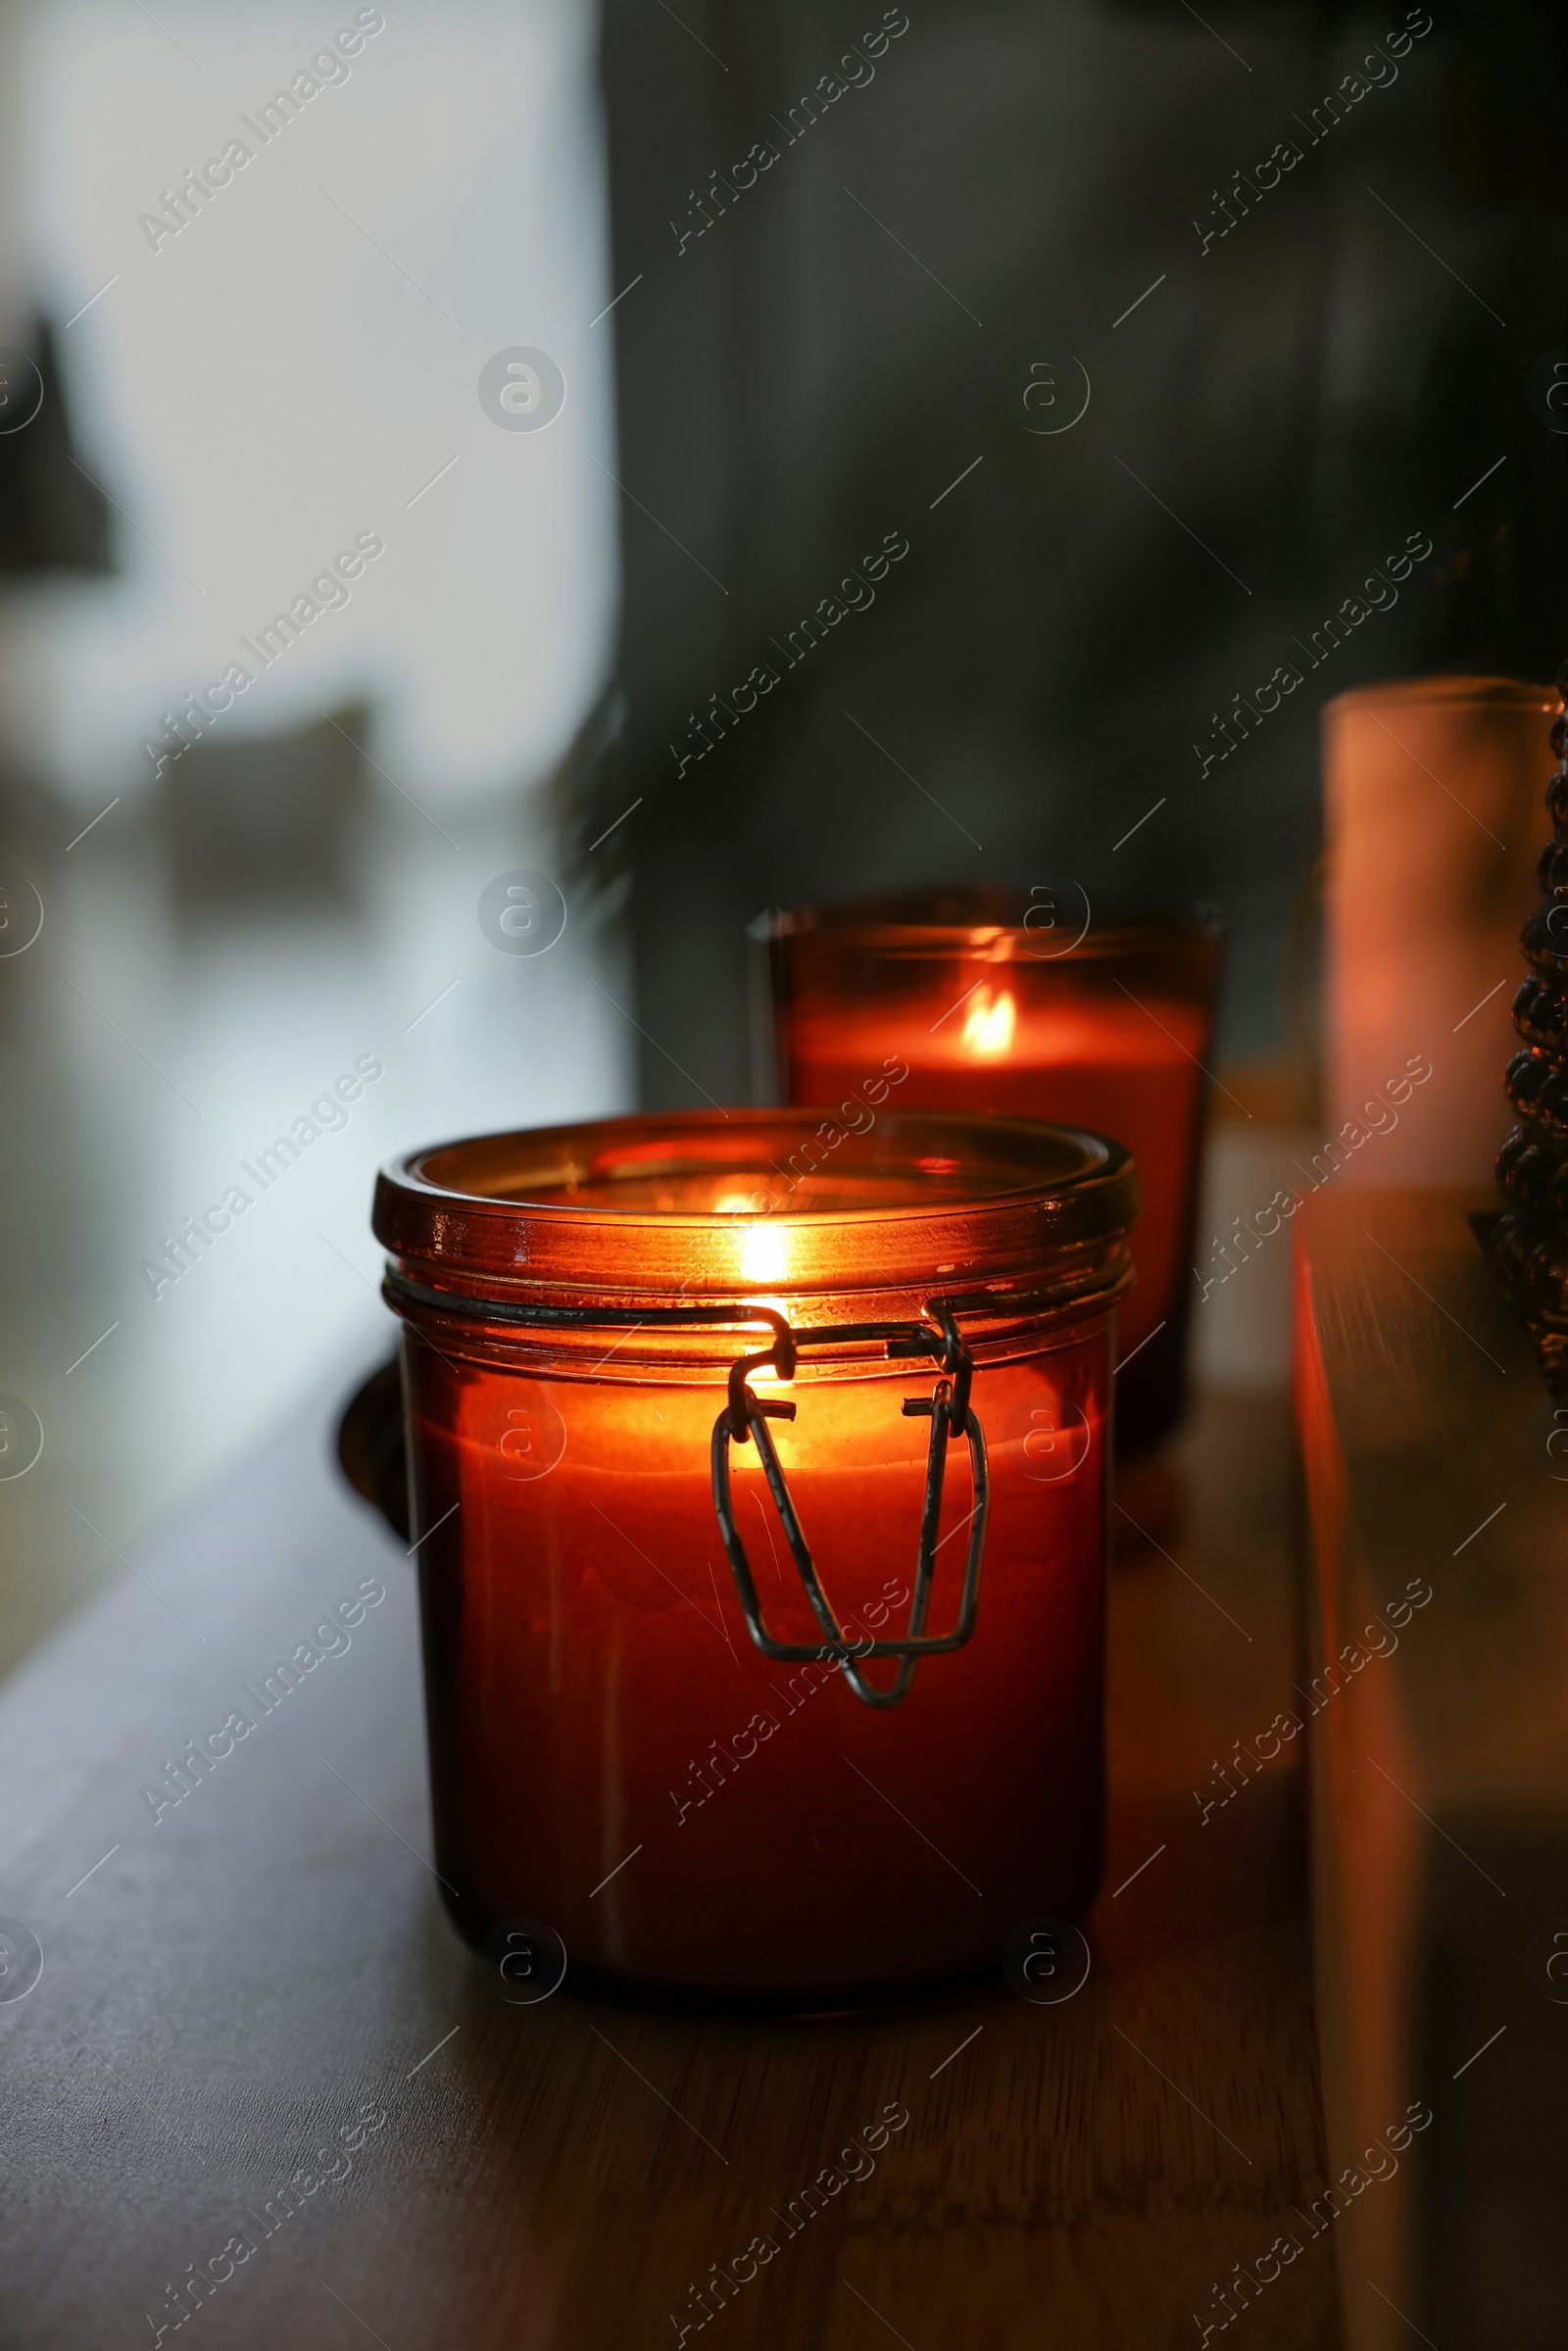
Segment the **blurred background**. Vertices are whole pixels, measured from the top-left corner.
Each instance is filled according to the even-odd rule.
[[[3,1057],[0,1386],[42,1421],[42,1457],[0,1489],[0,1670],[307,1390],[343,1386],[385,1340],[367,1209],[378,1160],[445,1133],[750,1094],[745,925],[761,907],[906,883],[1072,876],[1092,894],[1159,889],[1218,903],[1231,938],[1206,1224],[1268,1197],[1267,1168],[1317,1141],[1318,720],[1325,700],[1368,680],[1446,668],[1548,678],[1568,642],[1565,515],[1564,186],[1554,154],[1568,24],[1551,6],[1189,8],[1183,0],[910,0],[909,8],[689,0],[400,0],[386,10],[17,0],[0,15],[0,1053]],[[1283,1251],[1237,1307],[1200,1317],[1200,1365],[1242,1384],[1284,1377]],[[487,883],[523,867],[555,880],[569,919],[548,954],[499,954],[476,914]],[[253,1203],[172,1282],[142,1271],[234,1184]],[[1312,648],[1377,563],[1426,542],[1396,597]],[[321,1129],[265,1191],[239,1171],[299,1122]],[[1285,665],[1300,679],[1250,733],[1223,722]],[[310,1110],[358,1060],[381,1065],[341,1122]],[[518,351],[554,364],[510,400],[494,379]],[[840,585],[886,548],[872,596]]]

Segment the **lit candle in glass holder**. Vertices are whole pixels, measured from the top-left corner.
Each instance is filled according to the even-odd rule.
[[[1139,1283],[1119,1312],[1118,1443],[1135,1451],[1166,1435],[1181,1413],[1198,1186],[1220,952],[1218,922],[1206,910],[1095,912],[1068,891],[1050,896],[983,886],[951,892],[902,894],[765,916],[753,933],[767,949],[777,1089],[790,1103],[847,1107],[873,1091],[897,1105],[977,1110],[1070,1123],[1125,1143],[1139,1169],[1143,1206],[1133,1250]]]
[[[1082,1912],[1098,1886],[1103,1832],[1103,1572],[1111,1321],[1129,1274],[1138,1184],[1126,1152],[1092,1136],[1019,1122],[890,1112],[834,1144],[799,1113],[732,1111],[487,1138],[410,1154],[381,1173],[372,1221],[390,1254],[385,1295],[402,1319],[414,1543],[419,1565],[436,1868],[458,1926],[476,1943],[516,1932],[529,1952],[559,1943],[580,1975],[819,2001],[989,1963],[1021,1921]]]

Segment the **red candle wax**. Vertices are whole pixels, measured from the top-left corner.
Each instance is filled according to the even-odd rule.
[[[460,1929],[477,1943],[517,1919],[559,1935],[578,1976],[820,1999],[990,1962],[1024,1920],[1082,1911],[1098,1885],[1102,1834],[1102,1604],[1111,1304],[1126,1280],[1135,1188],[1123,1152],[1035,1126],[890,1114],[804,1182],[785,1173],[817,1125],[795,1114],[732,1112],[504,1138],[416,1155],[382,1174],[374,1225],[393,1252],[388,1293],[407,1322],[405,1373],[438,1873]],[[959,1647],[920,1657],[900,1704],[869,1706],[812,1614],[753,1442],[728,1442],[730,1500],[768,1637],[808,1649],[802,1661],[764,1656],[751,1639],[714,1504],[710,1453],[735,1360],[771,1344],[757,1309],[782,1314],[805,1347],[787,1380],[775,1364],[752,1371],[755,1399],[796,1404],[796,1419],[768,1421],[784,1479],[847,1643],[908,1636],[934,1398],[948,1375],[932,1354],[895,1359],[865,1326],[930,1335],[942,1298],[973,1370],[970,1399],[989,1473],[982,1567],[972,1635]],[[927,1636],[953,1630],[977,1508],[969,1439],[948,1442]],[[890,1688],[896,1661],[861,1657],[853,1666],[870,1688]]]
[[[841,1120],[862,1118],[888,1102],[1060,1120],[1118,1139],[1134,1152],[1144,1205],[1133,1249],[1139,1281],[1120,1317],[1117,1446],[1134,1451],[1162,1438],[1181,1415],[1199,1174],[1220,951],[1218,923],[1208,910],[1094,906],[1076,886],[1029,891],[977,884],[948,891],[899,893],[761,916],[752,933],[767,954],[777,1089],[790,1102],[837,1108]]]
[[[747,1641],[703,1473],[716,1401],[713,1385],[549,1383],[566,1443],[558,1467],[537,1482],[507,1477],[496,1435],[514,1428],[516,1379],[504,1371],[457,1380],[436,1352],[416,1346],[409,1359],[421,1556],[437,1861],[487,1923],[518,1913],[554,1926],[578,1965],[693,1984],[823,1987],[933,1974],[974,1962],[1027,1917],[1078,1913],[1096,1889],[1102,1845],[1103,1428],[1108,1368],[1103,1327],[1095,1339],[981,1381],[996,1487],[976,1631],[965,1651],[923,1661],[906,1703],[885,1715],[858,1704],[832,1662],[773,1663]],[[778,1451],[836,1601],[868,1634],[906,1618],[925,1468],[924,1424],[900,1416],[901,1398],[931,1395],[929,1379],[795,1382],[800,1419],[778,1433]],[[750,1447],[733,1470],[737,1514],[771,1628],[805,1643],[813,1631],[776,1515]],[[951,1615],[973,1491],[957,1458],[947,1479],[937,1622]]]
[[[1120,1355],[1129,1357],[1168,1316],[1188,1271],[1182,1259],[1188,1172],[1196,1148],[1204,1019],[1189,1003],[1169,998],[1137,1001],[1057,981],[1046,1002],[1031,1003],[1022,996],[1031,974],[1012,981],[1004,969],[957,1004],[937,994],[873,1009],[803,1001],[792,1009],[785,1040],[788,1100],[832,1106],[901,1065],[908,1071],[889,1099],[920,1107],[977,1110],[1053,1121],[1110,1136],[1128,1147],[1140,1173],[1142,1209],[1132,1248],[1139,1282],[1119,1310]]]

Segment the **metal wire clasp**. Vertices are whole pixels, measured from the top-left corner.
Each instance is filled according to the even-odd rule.
[[[918,1657],[958,1649],[973,1634],[990,1498],[988,1463],[983,1431],[969,1397],[974,1368],[950,1309],[936,1302],[927,1308],[932,1324],[841,1326],[801,1335],[780,1320],[772,1347],[736,1361],[729,1374],[728,1398],[712,1429],[711,1464],[714,1509],[750,1636],[760,1653],[779,1661],[834,1658],[856,1695],[871,1708],[892,1708],[908,1693]],[[942,1368],[931,1398],[906,1398],[903,1413],[931,1419],[925,1492],[919,1531],[916,1574],[906,1634],[893,1639],[851,1638],[838,1620],[820,1582],[767,1425],[769,1419],[795,1419],[795,1402],[756,1396],[748,1376],[765,1364],[790,1381],[802,1351],[866,1338],[885,1340],[888,1357],[930,1355]],[[730,1504],[729,1446],[754,1441],[806,1593],[823,1637],[821,1643],[781,1642],[766,1632],[747,1554]],[[959,1433],[968,1441],[974,1498],[957,1623],[948,1635],[926,1635],[949,1442]],[[893,1682],[881,1690],[859,1671],[863,1659],[892,1655],[901,1661]]]

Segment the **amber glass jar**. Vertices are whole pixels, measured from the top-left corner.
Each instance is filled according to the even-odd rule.
[[[1139,1281],[1122,1316],[1116,1427],[1123,1451],[1145,1450],[1169,1433],[1183,1410],[1195,1227],[1221,948],[1219,918],[1207,907],[1093,905],[1075,885],[1035,890],[980,884],[942,892],[907,892],[787,910],[753,926],[765,956],[771,1016],[763,1025],[761,1092],[796,1104],[839,1103],[877,1072],[901,1070],[894,1097],[900,1106],[976,1110],[1068,1123],[1120,1139],[1137,1161],[1144,1204],[1133,1252]]]
[[[380,1175],[372,1223],[390,1254],[386,1295],[403,1319],[412,1520],[419,1566],[437,1869],[459,1928],[478,1943],[519,1919],[558,1935],[577,1976],[821,2000],[995,1961],[1006,1934],[1029,1916],[1077,1914],[1097,1888],[1102,1841],[1102,1593],[1113,1307],[1128,1283],[1138,1186],[1125,1151],[1091,1135],[1025,1122],[906,1114],[871,1086],[854,1128],[786,1111],[653,1116],[463,1142],[406,1156]]]

